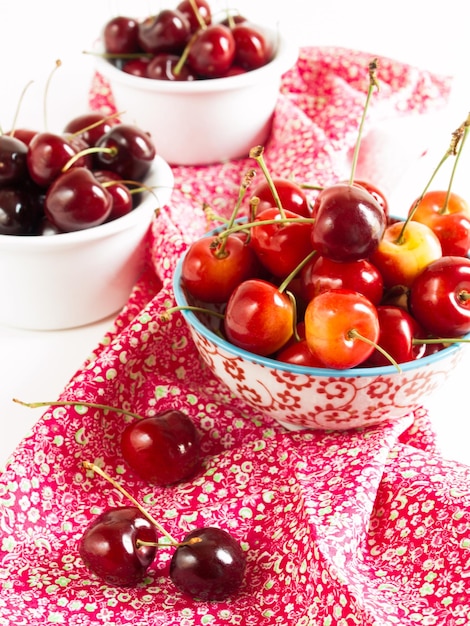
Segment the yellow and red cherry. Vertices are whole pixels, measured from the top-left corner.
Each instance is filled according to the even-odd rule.
[[[353,368],[364,362],[370,355],[377,344],[380,330],[377,309],[365,296],[354,291],[345,289],[338,289],[324,292],[312,299],[307,306],[304,317],[305,325],[305,337],[310,349],[317,358],[328,368],[341,369]]]
[[[295,320],[295,313],[293,304],[289,296],[272,283],[262,279],[257,278],[247,280],[236,287],[227,304],[224,319],[224,329],[227,339],[236,346],[253,353],[264,356],[271,355],[281,349],[293,335]]]
[[[377,248],[370,257],[371,262],[377,267],[382,276],[385,288],[390,288],[400,284],[409,288],[415,279],[429,264],[442,256],[442,249],[438,238],[430,228],[424,224],[414,221],[398,221],[388,225]]]
[[[460,337],[470,332],[470,258],[458,256],[444,256],[430,263],[415,280],[411,286],[409,296],[409,302],[410,312],[420,325],[432,335],[443,338],[453,338]]]

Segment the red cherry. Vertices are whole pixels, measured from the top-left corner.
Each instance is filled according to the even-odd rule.
[[[130,59],[126,61],[122,64],[122,71],[133,76],[143,78],[147,77],[148,67],[150,63],[150,58],[138,58],[136,59]]]
[[[95,146],[99,139],[114,126],[120,124],[117,118],[107,116],[99,112],[88,112],[88,113],[77,116],[68,122],[64,128],[65,135],[74,134],[78,134],[88,146]]]
[[[29,235],[34,234],[38,224],[42,218],[42,213],[38,209],[32,197],[26,188],[17,186],[0,187],[0,235]]]
[[[155,54],[162,52],[179,53],[183,50],[191,34],[191,30],[190,23],[185,14],[176,9],[162,9],[159,13],[146,19],[139,24],[139,29],[138,38],[140,47],[143,51]]]
[[[375,198],[378,203],[382,208],[386,216],[390,215],[389,214],[389,207],[388,200],[386,196],[383,191],[376,186],[370,182],[365,180],[359,180],[355,179],[353,184],[357,185],[365,189]]]
[[[458,256],[445,256],[430,263],[414,281],[410,288],[409,303],[411,313],[422,327],[436,337],[459,337],[470,332],[470,259]]]
[[[144,480],[162,486],[173,484],[190,478],[201,467],[200,434],[193,422],[184,412],[176,410],[169,410],[154,416],[144,418],[128,425],[122,434],[121,443],[121,449],[124,458],[131,468]]]
[[[157,542],[157,535],[155,527],[144,517],[136,507],[118,507],[107,510],[91,521],[85,530],[79,544],[79,554],[88,569],[108,584],[116,586],[134,586],[143,580],[148,569],[155,557],[157,547],[144,545],[138,545],[138,541]]]
[[[146,77],[151,79],[175,81],[186,81],[195,80],[196,76],[192,73],[187,64],[184,64],[178,68],[178,72],[175,74],[175,68],[180,64],[180,57],[177,55],[165,53],[161,53],[156,55],[151,59],[146,68]]]
[[[387,222],[383,209],[371,194],[363,188],[356,185],[339,183],[321,190],[314,201],[313,212],[315,220],[312,230],[312,244],[318,253],[338,261],[350,261],[362,258],[369,258],[377,247],[382,238]]]
[[[207,25],[211,24],[212,20],[212,14],[210,4],[205,0],[195,0],[192,2],[189,0],[182,0],[175,8],[185,15],[190,24],[191,32],[196,32],[201,26],[200,20]],[[198,16],[196,13],[193,5],[197,6]]]
[[[112,209],[112,196],[97,180],[93,174],[88,168],[81,167],[68,170],[59,176],[48,188],[45,200],[45,213],[47,218],[61,230],[67,232],[81,230],[102,224],[109,216]]]
[[[0,137],[0,187],[24,182],[29,176],[27,165],[27,159],[28,147],[24,142],[17,138],[9,135],[1,134]]]
[[[142,181],[149,172],[156,155],[156,148],[149,134],[134,125],[120,123],[111,127],[98,141],[95,147],[104,149],[94,155],[96,169],[108,169],[114,171],[124,180]]]
[[[294,219],[300,219],[299,215],[286,210],[283,218],[277,208],[271,207],[260,212],[253,221],[261,223],[251,227],[251,245],[255,251],[261,263],[276,277],[285,278],[312,252],[311,234],[312,224],[288,221]],[[277,220],[272,224],[261,224],[265,220]]]
[[[262,67],[272,60],[274,52],[274,46],[270,38],[260,27],[245,20],[237,24],[231,29],[235,42],[235,55],[234,62],[241,67],[247,70],[253,70]]]
[[[195,298],[204,302],[221,303],[227,301],[236,287],[244,281],[257,275],[259,270],[259,262],[253,249],[240,237],[236,235],[228,235],[223,242],[216,236],[204,237],[193,242],[190,246],[184,257],[182,265],[182,278],[185,289]]]
[[[230,29],[222,24],[211,24],[204,29],[200,29],[191,41],[187,59],[187,62],[191,69],[198,75],[205,78],[215,78],[223,76],[228,70],[234,61],[235,51],[235,42]]]
[[[344,289],[336,289],[321,293],[310,301],[306,309],[304,318],[306,338],[308,344],[313,353],[324,363],[325,367],[340,369],[352,368],[364,362],[370,355],[374,349],[370,342],[377,344],[380,330],[376,307],[363,295],[353,291]],[[361,337],[367,338],[367,342],[363,341]]]
[[[304,217],[311,217],[311,210],[307,196],[301,186],[289,179],[279,177],[271,179],[275,187],[283,209],[290,211]],[[263,180],[255,186],[251,193],[251,197],[256,197],[260,199],[259,211],[276,205],[273,194],[267,180]]]
[[[76,156],[77,152],[72,145],[70,140],[64,136],[48,132],[39,132],[32,138],[28,147],[27,162],[28,169],[31,179],[40,186],[47,187],[61,174],[63,169],[68,163],[71,158]],[[81,159],[72,166],[77,167],[82,166],[86,163],[86,159]]]
[[[233,292],[227,304],[224,322],[225,333],[229,341],[239,347],[256,354],[267,356],[276,352],[282,348],[292,336],[295,322],[293,306],[288,296],[271,283],[261,279],[250,279],[240,284]]]
[[[139,51],[138,34],[139,26],[137,20],[131,17],[123,16],[117,16],[110,19],[105,25],[103,31],[103,39],[105,51],[111,54],[120,54],[125,55]]]
[[[244,553],[238,541],[227,532],[219,528],[212,527],[194,529],[186,535],[182,543],[187,545],[180,545],[174,553],[170,563],[170,577],[177,588],[194,599],[205,601],[220,601],[236,593],[242,584],[246,567],[246,561]]]
[[[323,362],[314,355],[310,349],[306,340],[302,339],[287,346],[277,353],[276,360],[287,363],[293,364],[293,365],[320,368],[324,367]]]

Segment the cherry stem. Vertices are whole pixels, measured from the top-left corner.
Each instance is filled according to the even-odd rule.
[[[351,339],[357,339],[363,342],[372,346],[377,350],[396,368],[399,373],[403,372],[402,371],[397,361],[386,351],[379,345],[368,338],[364,336],[358,331],[354,328],[348,331],[348,337]]]
[[[349,184],[352,185],[354,181],[357,165],[362,136],[367,113],[374,88],[380,89],[376,77],[378,65],[378,59],[373,59],[369,64],[369,85],[366,100],[361,119],[358,131],[358,137],[356,141],[352,162]]]
[[[56,60],[55,66],[50,74],[46,83],[44,94],[43,114],[44,116],[44,127],[46,131],[48,127],[47,120],[47,99],[51,81],[53,76],[57,70],[62,64],[60,60]]]
[[[313,250],[294,268],[282,282],[278,288],[280,292],[283,292],[298,273],[317,253],[317,251]]]
[[[397,244],[402,244],[405,230],[408,224],[413,218],[419,206],[430,187],[440,169],[450,156],[456,156],[455,162],[452,170],[449,184],[445,200],[439,212],[443,214],[446,212],[457,165],[460,158],[465,140],[467,136],[470,123],[470,113],[465,122],[458,127],[452,134],[450,145],[433,171],[421,194],[415,202],[406,219],[396,241]]]
[[[470,343],[470,339],[465,338],[461,337],[453,338],[441,338],[424,338],[423,339],[417,338],[413,338],[411,343],[420,345],[425,344],[451,344],[466,343]]]
[[[102,119],[90,124],[90,125],[84,127],[77,131],[70,133],[70,137],[76,137],[81,135],[88,131],[93,129],[103,124],[112,119],[117,118],[123,115],[124,111],[116,112],[111,114],[107,116]]]
[[[184,49],[178,61],[175,65],[173,69],[173,75],[178,76],[186,62],[188,56],[192,45],[195,40],[199,35],[199,30],[197,30],[191,37]]]
[[[29,408],[54,407],[65,407],[67,406],[84,407],[92,408],[106,411],[110,411],[128,416],[133,418],[142,419],[141,415],[122,408],[118,408],[103,404],[85,401],[63,400],[32,402],[29,403],[13,397],[13,402]]]
[[[103,478],[108,482],[134,505],[150,523],[154,525],[157,530],[169,541],[170,545],[175,546],[180,545],[163,527],[129,492],[113,478],[98,466],[95,464],[87,461],[83,461],[82,464],[85,469],[90,470],[94,472]]]
[[[206,29],[207,25],[200,12],[196,2],[195,0],[189,0],[189,2],[191,6],[198,21],[199,25],[201,29]]]
[[[268,184],[270,190],[274,198],[276,205],[279,210],[281,216],[284,220],[286,218],[284,209],[278,193],[268,169],[265,162],[264,157],[264,148],[261,146],[256,146],[249,151],[249,156],[255,160],[261,169],[265,177]]]
[[[222,238],[226,237],[233,233],[240,232],[254,227],[266,225],[278,225],[294,223],[308,223],[312,224],[315,222],[314,218],[305,218],[301,217],[295,218],[286,217],[281,219],[272,219],[253,221],[236,224],[232,227],[221,232],[218,236]]]
[[[92,146],[84,149],[78,152],[70,158],[67,162],[62,168],[62,173],[64,173],[70,169],[75,163],[83,157],[90,154],[99,153],[106,153],[111,156],[115,156],[119,150],[114,146],[109,148],[103,147],[96,147]]]
[[[28,89],[33,83],[33,81],[29,81],[25,86],[22,91],[19,100],[15,113],[10,133],[10,136],[14,137],[14,131],[16,127],[20,108],[25,96]]]

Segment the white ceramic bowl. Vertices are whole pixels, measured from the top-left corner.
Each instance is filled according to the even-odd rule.
[[[135,124],[150,133],[159,155],[173,165],[205,165],[245,156],[253,146],[264,144],[270,132],[272,119],[279,93],[282,75],[296,63],[298,48],[281,35],[276,33],[278,41],[277,51],[272,61],[263,67],[238,76],[183,82],[157,80],[132,76],[116,68],[108,61],[98,56],[96,60],[96,70],[108,81],[118,111],[123,111],[122,121]]]
[[[216,333],[218,318],[188,310],[181,310],[201,358],[217,378],[230,389],[234,396],[242,400],[252,407],[269,415],[289,430],[308,428],[327,430],[344,430],[375,425],[406,417],[411,412],[429,403],[434,392],[443,386],[464,354],[465,344],[454,344],[432,355],[401,365],[401,373],[393,366],[339,370],[332,369],[310,368],[284,363],[248,352],[233,345]],[[176,266],[173,283],[176,304],[183,307],[193,303],[187,296],[181,282],[182,257]]]
[[[118,311],[127,301],[131,291],[142,269],[144,248],[142,244],[156,209],[169,200],[174,183],[171,168],[162,158],[157,156],[145,181],[145,185],[159,187],[153,192],[143,192],[141,203],[130,213],[113,221],[86,230],[43,236],[26,236],[0,235],[0,292],[2,296],[0,311],[0,324],[23,329],[42,330],[55,330],[81,326],[101,320]]]

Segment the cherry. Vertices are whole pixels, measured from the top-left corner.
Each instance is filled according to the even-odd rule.
[[[33,201],[26,188],[22,187],[6,187],[0,187],[0,234],[5,235],[29,235],[34,234],[38,223],[41,218],[41,214],[37,209]]]
[[[175,7],[189,20],[190,28],[192,33],[205,25],[211,24],[212,20],[212,12],[209,3],[205,0],[194,0],[193,2],[190,0],[183,0]],[[197,7],[197,14],[195,10],[194,5]]]
[[[99,112],[88,112],[77,116],[68,122],[64,128],[65,135],[79,135],[88,146],[95,146],[99,139],[113,127],[119,124],[119,120],[115,117],[106,115]]]
[[[314,355],[308,345],[306,339],[302,339],[291,344],[287,345],[276,354],[275,358],[279,361],[299,366],[312,367],[324,367],[323,362]]]
[[[112,127],[97,141],[96,148],[103,148],[94,155],[96,169],[108,169],[118,174],[122,179],[142,181],[148,173],[156,155],[156,148],[148,133],[133,125],[121,123]]]
[[[61,174],[62,170],[77,153],[70,140],[62,135],[45,131],[37,133],[31,140],[28,148],[27,159],[27,164],[29,173],[32,180],[40,186],[47,187]],[[82,159],[76,162],[74,166],[82,166],[87,162]]]
[[[139,27],[137,20],[131,17],[119,15],[112,18],[105,25],[103,31],[103,40],[106,53],[126,55],[138,51],[139,47],[138,39]]]
[[[375,305],[379,304],[382,299],[384,291],[382,275],[377,268],[368,259],[362,259],[346,262],[335,261],[323,256],[315,256],[300,271],[300,292],[307,302],[320,293],[332,289],[344,288],[353,290],[363,294]]]
[[[125,184],[118,181],[112,181],[112,183],[103,185],[112,197],[112,206],[111,211],[107,218],[107,221],[111,221],[128,214],[134,209],[134,205],[132,195],[129,189]]]
[[[312,230],[312,244],[319,254],[340,261],[349,261],[370,257],[377,247],[382,238],[387,222],[386,216],[382,208],[374,197],[366,190],[360,186],[339,183],[321,190],[314,201],[313,212],[315,220]]]
[[[59,176],[49,187],[46,194],[44,210],[47,218],[61,230],[66,232],[80,230],[102,224],[109,216],[112,209],[112,195],[97,180],[89,169],[84,167],[76,167],[68,170]]]
[[[32,138],[36,135],[38,131],[32,129],[24,128],[16,128],[8,133],[6,133],[10,136],[14,137],[19,140],[23,142],[25,145],[29,146]]]
[[[128,74],[138,77],[144,78],[148,77],[148,69],[151,59],[146,57],[142,57],[137,59],[130,59],[125,61],[122,65],[122,71]]]
[[[352,368],[362,363],[369,357],[378,341],[380,329],[376,307],[363,295],[348,289],[334,289],[321,293],[310,301],[305,312],[305,336],[308,344],[313,353],[323,362],[325,367],[340,369]]]
[[[187,62],[192,70],[198,75],[205,78],[215,78],[223,76],[228,70],[234,61],[235,51],[235,42],[231,30],[227,27],[221,24],[212,24],[203,29],[198,30],[191,40],[187,58]]]
[[[294,309],[289,296],[282,292],[273,284],[262,279],[254,278],[245,281],[235,288],[227,304],[224,321],[224,327],[227,338],[235,345],[248,351],[264,356],[270,355],[281,349],[292,336],[294,327]]]
[[[15,185],[23,181],[28,176],[27,161],[27,156],[28,148],[26,144],[18,138],[8,135],[2,134],[0,137],[0,187],[8,185]]]
[[[147,78],[162,80],[179,81],[188,81],[197,79],[195,75],[186,64],[180,65],[180,58],[178,55],[165,53],[161,53],[154,56],[147,65],[145,74]],[[175,67],[179,70],[175,74]]]
[[[157,540],[156,529],[147,518],[142,515],[138,508],[129,506],[108,509],[91,521],[85,530],[79,544],[79,553],[86,567],[108,584],[116,586],[134,586],[143,580],[149,567],[155,558],[156,550],[155,545],[139,545],[139,541],[156,544]]]
[[[300,185],[289,179],[280,177],[273,177],[272,182],[276,189],[277,194],[283,208],[294,213],[304,217],[311,217],[311,210],[307,196],[305,192]],[[265,179],[254,187],[251,193],[251,197],[257,197],[260,201],[258,208],[259,211],[276,205],[276,200],[271,190],[270,183]]]
[[[245,20],[233,26],[231,30],[235,43],[235,55],[234,62],[238,65],[246,70],[253,70],[263,66],[272,60],[274,51],[274,47],[268,36],[262,32],[261,28]]]
[[[457,256],[444,256],[428,264],[413,282],[410,289],[409,300],[410,312],[422,327],[434,336],[448,338],[458,337],[470,332],[470,258]]]
[[[236,287],[244,281],[257,275],[259,270],[259,263],[253,248],[245,243],[243,239],[235,234],[231,234],[222,239],[217,235],[201,238],[193,242],[184,256],[182,267],[182,278],[184,286],[193,297],[204,302],[222,303],[227,301]]]
[[[162,9],[159,13],[146,19],[139,23],[138,37],[139,45],[143,51],[155,54],[162,52],[181,53],[185,46],[191,34],[191,28],[190,23],[186,15],[177,9]]]
[[[200,442],[200,434],[190,417],[180,410],[169,410],[155,416],[147,417],[129,424],[124,431],[121,438],[121,450],[124,458],[128,464],[142,479],[161,486],[170,485],[190,478],[201,467]]]
[[[170,577],[177,588],[194,599],[205,601],[220,601],[236,593],[239,589],[243,581],[246,568],[246,559],[243,551],[237,540],[224,530],[216,527],[206,527],[192,530],[184,537],[183,544],[175,550],[170,563]]]
[[[355,179],[353,182],[354,185],[357,185],[367,190],[376,200],[381,207],[384,212],[386,216],[389,216],[389,205],[388,200],[386,196],[383,191],[369,181]]]

